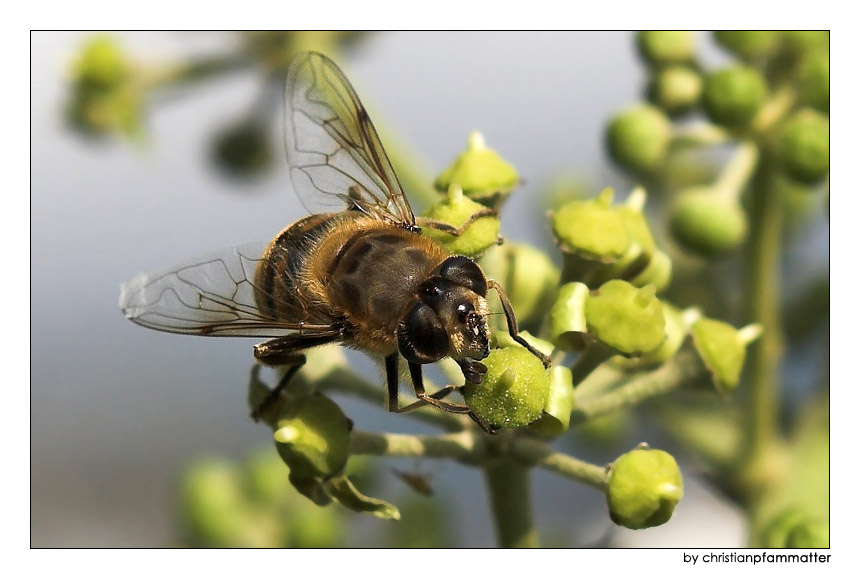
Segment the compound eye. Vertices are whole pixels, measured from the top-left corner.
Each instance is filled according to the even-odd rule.
[[[480,267],[472,259],[462,256],[453,256],[444,261],[439,270],[439,276],[445,279],[469,289],[475,293],[483,297],[487,296],[488,286],[484,274]]]
[[[450,342],[446,331],[441,321],[431,307],[419,301],[403,318],[398,327],[398,344],[401,354],[409,361],[420,364],[425,364],[434,362],[448,355],[450,348]]]
[[[465,324],[471,315],[475,310],[474,306],[470,303],[466,302],[459,305],[457,309],[457,314],[458,320],[461,324]]]
[[[422,302],[430,306],[437,311],[443,303],[450,292],[451,288],[451,283],[437,276],[434,276],[424,281],[419,288],[419,297]]]

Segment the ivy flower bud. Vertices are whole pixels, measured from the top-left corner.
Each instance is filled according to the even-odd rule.
[[[110,90],[127,81],[131,73],[131,66],[126,56],[115,39],[105,36],[100,36],[91,39],[84,45],[80,55],[74,65],[73,72],[74,81],[78,84],[89,89]]]
[[[487,206],[498,207],[511,191],[519,185],[520,179],[516,169],[495,151],[486,147],[483,136],[475,130],[469,136],[467,149],[457,157],[451,165],[437,177],[434,185],[438,191],[448,191],[452,183],[460,184],[465,195]]]
[[[695,47],[695,37],[693,31],[639,31],[636,36],[637,47],[640,55],[649,63],[657,66],[689,61],[693,59]]]
[[[245,121],[226,128],[216,135],[211,154],[215,163],[229,175],[242,178],[254,177],[270,166],[272,159],[272,152],[267,129],[262,123],[254,121]]]
[[[550,373],[536,356],[520,345],[514,344],[494,349],[482,362],[488,369],[479,386],[468,382],[462,391],[466,403],[478,416],[494,426],[514,428],[527,425],[540,417],[548,401],[550,390]]]
[[[780,49],[781,33],[778,31],[723,30],[714,32],[714,37],[719,44],[742,59],[748,61],[766,58]]]
[[[473,257],[479,255],[498,242],[500,226],[500,222],[497,216],[491,215],[477,218],[460,234],[456,236],[432,227],[422,227],[422,233],[426,236],[439,242],[453,253]],[[459,228],[477,213],[485,211],[486,207],[464,196],[462,187],[456,183],[449,186],[447,198],[429,207],[422,216]]]
[[[606,494],[610,517],[615,524],[632,529],[642,529],[662,525],[670,519],[674,509],[683,496],[683,482],[680,470],[674,458],[663,450],[640,448],[624,454],[614,462],[609,473]]]
[[[637,358],[630,359],[618,356],[612,362],[627,370],[637,370],[654,368],[663,364],[675,356],[689,333],[692,325],[701,315],[698,309],[692,308],[682,312],[670,304],[663,302],[663,312],[665,319],[665,326],[666,340],[654,351]]]
[[[552,214],[551,218],[553,232],[563,252],[578,255],[586,259],[607,263],[615,262],[630,245],[631,239],[622,216],[612,208],[612,199],[614,194],[611,188],[606,188],[596,198],[584,201],[571,201]]]
[[[764,528],[761,533],[759,546],[765,548],[829,548],[829,525],[827,521],[810,515],[798,507],[789,507],[773,518]]]
[[[699,73],[689,67],[677,65],[659,69],[653,73],[647,91],[649,100],[655,104],[668,114],[673,116],[682,114],[689,111],[697,106],[701,95],[703,83]]]
[[[785,124],[779,134],[777,152],[779,161],[784,172],[791,178],[803,184],[813,184],[825,177],[829,169],[829,120],[823,115],[811,110],[805,110],[797,113]]]
[[[564,366],[553,366],[550,370],[550,389],[548,401],[541,417],[529,425],[530,430],[541,436],[550,437],[555,437],[567,431],[570,425],[570,417],[575,404],[571,370]]]
[[[704,108],[709,117],[716,123],[731,128],[743,128],[754,118],[764,104],[767,93],[767,86],[763,77],[758,71],[752,68],[743,66],[737,66],[713,73],[706,79],[703,94],[703,102]]]
[[[670,144],[672,136],[672,127],[670,121],[660,109],[649,105],[640,105],[622,112],[613,118],[607,129],[607,145],[612,158],[622,166],[632,171],[646,173],[654,170],[662,163]]]
[[[640,288],[648,285],[652,285],[658,293],[664,290],[669,284],[672,278],[672,262],[670,257],[662,251],[656,250],[649,261],[645,269],[633,277],[628,280],[633,285]]]
[[[624,356],[633,357],[652,352],[658,348],[666,339],[664,314],[661,302],[656,298],[653,286],[648,286],[640,289],[623,280],[609,280],[585,301],[585,313],[589,334]]]
[[[710,372],[717,390],[723,395],[728,395],[738,386],[748,344],[755,340],[760,334],[762,330],[761,326],[757,324],[749,325],[739,330],[724,322],[706,318],[701,318],[694,323],[691,330],[694,345],[706,367]]]
[[[487,277],[500,281],[506,292],[521,327],[528,328],[540,324],[547,310],[552,304],[558,290],[560,272],[544,252],[525,244],[516,243],[492,246],[481,258],[480,263]],[[502,310],[491,306],[491,312]]]
[[[686,249],[707,258],[716,257],[730,252],[738,248],[746,237],[747,229],[747,215],[736,200],[719,194],[708,187],[691,187],[678,195],[670,211],[670,230],[676,241]]]
[[[289,467],[291,480],[306,479],[330,476],[341,471],[346,464],[351,430],[348,419],[334,401],[321,394],[317,393],[312,395],[300,398],[287,405],[277,423],[274,435],[278,452]]]
[[[812,107],[824,113],[829,113],[829,88],[830,84],[829,73],[829,54],[825,52],[817,52],[806,58],[800,68],[798,75],[798,89],[801,94],[802,101]]]

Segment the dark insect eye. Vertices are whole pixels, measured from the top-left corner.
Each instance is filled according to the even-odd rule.
[[[446,260],[440,267],[439,274],[442,278],[467,288],[479,295],[486,297],[488,289],[486,279],[482,270],[473,260],[463,256],[454,256]]]
[[[465,324],[469,318],[471,313],[474,312],[474,306],[469,302],[458,305],[457,312],[459,322]]]
[[[445,302],[446,296],[450,293],[452,286],[451,282],[445,280],[437,276],[434,276],[424,281],[419,288],[419,294],[421,301],[436,310]]]
[[[450,343],[446,330],[434,311],[427,305],[418,301],[402,320],[398,328],[398,344],[400,352],[407,360],[420,364],[435,362],[448,354]]]

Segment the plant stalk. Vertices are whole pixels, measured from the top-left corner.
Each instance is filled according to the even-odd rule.
[[[537,532],[533,522],[530,495],[529,467],[509,457],[505,457],[489,463],[484,468],[485,478],[489,492],[498,546],[504,548],[535,548],[539,546]]]

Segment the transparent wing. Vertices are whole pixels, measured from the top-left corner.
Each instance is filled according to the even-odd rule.
[[[283,320],[261,310],[257,303],[257,297],[268,302],[271,310],[276,311],[282,303],[271,293],[255,284],[255,274],[267,247],[265,242],[217,252],[155,273],[140,275],[121,287],[119,306],[128,319],[140,325],[162,331],[183,334],[218,336],[261,337],[280,337],[295,331],[313,333],[332,331],[331,320],[317,316],[308,320]]]
[[[297,55],[291,66],[286,80],[285,97],[285,143],[293,184],[304,206],[313,213],[334,212],[356,207],[361,210],[400,223],[415,225],[415,219],[373,125],[350,83],[340,69],[327,57],[314,51]]]

